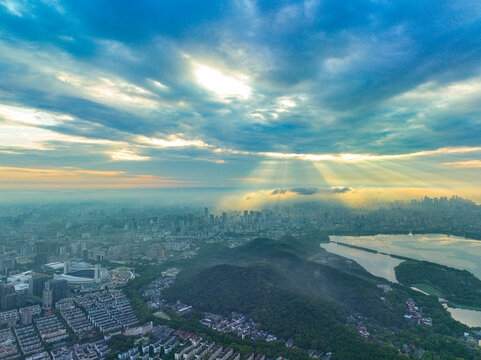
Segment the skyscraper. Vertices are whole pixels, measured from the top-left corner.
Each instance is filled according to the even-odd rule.
[[[71,271],[71,264],[70,260],[65,260],[64,265],[64,274],[69,274]]]
[[[26,304],[26,295],[24,291],[16,292],[14,286],[11,284],[0,284],[0,310],[8,310],[20,307]]]
[[[51,309],[53,304],[53,293],[49,286],[45,288],[44,288],[42,296],[42,306],[47,309]]]
[[[31,295],[38,296],[42,296],[43,290],[47,281],[51,279],[51,276],[40,274],[34,274],[30,280],[29,278],[29,294]]]
[[[68,296],[68,284],[67,280],[51,280],[45,283],[45,287],[44,291],[46,289],[51,291],[52,303],[53,304],[57,301]]]
[[[98,265],[95,265],[94,270],[94,280],[97,282],[101,281],[100,280],[100,265],[96,264]]]

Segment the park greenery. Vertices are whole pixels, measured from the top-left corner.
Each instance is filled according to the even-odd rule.
[[[397,279],[403,284],[407,286],[414,286],[432,295],[448,300],[451,306],[467,306],[477,308],[481,310],[481,281],[471,273],[465,270],[460,270],[437,264],[425,261],[409,260],[401,263],[395,269]]]
[[[135,339],[132,337],[130,337],[122,335],[114,335],[107,342],[112,351],[116,353],[122,353],[134,347],[135,347]]]

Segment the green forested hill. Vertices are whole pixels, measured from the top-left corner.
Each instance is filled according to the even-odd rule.
[[[334,351],[338,359],[392,359],[396,357],[394,350],[383,347],[365,341],[352,329],[348,329],[344,324],[347,313],[340,306],[324,299],[304,295],[291,291],[283,283],[283,277],[279,274],[270,265],[255,265],[247,267],[242,267],[230,265],[218,265],[193,274],[182,274],[173,286],[164,293],[171,300],[182,299],[197,308],[227,314],[235,310],[251,316],[259,323],[260,327],[285,338],[293,338],[298,346],[305,348],[315,348],[327,351]]]
[[[389,295],[386,302],[382,301],[383,291],[377,287],[377,284],[387,282],[371,275],[359,267],[359,277],[351,272],[326,264],[315,263],[306,259],[316,251],[325,251],[318,246],[314,249],[309,245],[303,248],[299,241],[293,247],[289,242],[266,239],[257,239],[242,246],[232,249],[219,246],[213,246],[204,250],[185,272],[194,271],[216,265],[225,264],[240,266],[247,266],[261,264],[268,264],[282,279],[282,283],[284,288],[311,296],[321,297],[343,306],[348,312],[370,317],[377,320],[381,324],[385,326],[403,326],[403,322],[404,304],[390,303]],[[343,262],[345,268],[350,266],[344,258]]]
[[[406,342],[428,350],[425,356],[430,359],[449,359],[454,358],[475,359],[460,341],[450,336],[461,336],[466,327],[453,320],[434,297],[427,297],[399,284],[390,284],[393,290],[386,294],[376,285],[387,284],[386,280],[375,277],[350,260],[329,253],[308,241],[287,237],[278,241],[267,239],[257,239],[235,248],[228,248],[217,244],[204,247],[197,256],[185,263],[173,286],[163,292],[170,301],[181,300],[199,310],[226,314],[236,310],[253,318],[264,329],[284,338],[294,338],[296,345],[305,349],[316,348],[325,351],[333,351],[336,359],[397,359],[397,350]],[[406,312],[405,301],[412,296],[423,309],[426,316],[433,317],[433,328],[410,324],[403,316]],[[353,315],[363,320],[375,337],[383,341],[384,345],[380,345],[376,340],[366,342],[357,332],[353,323],[349,325],[346,321],[347,315]],[[446,344],[440,347],[435,343]]]
[[[470,272],[463,270],[458,270],[453,268],[424,261],[409,260],[401,263],[395,269],[397,278],[403,285],[420,287],[427,286],[424,290],[437,296],[446,299],[455,304],[481,308],[481,280],[477,278]]]

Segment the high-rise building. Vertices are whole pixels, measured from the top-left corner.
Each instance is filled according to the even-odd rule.
[[[64,263],[64,274],[69,274],[71,271],[71,264],[70,260],[66,260]]]
[[[11,269],[15,268],[15,259],[11,257],[4,254],[0,254],[0,271],[3,273],[7,273],[9,269]]]
[[[13,285],[11,284],[6,284],[2,283],[1,285],[0,283],[0,297],[2,296],[9,295],[15,292],[15,289]]]
[[[72,243],[70,245],[70,255],[72,256],[76,256],[80,254],[81,250],[81,245],[80,241],[76,241],[78,242]]]
[[[42,296],[43,290],[47,281],[51,279],[51,276],[40,274],[34,274],[30,280],[29,278],[29,294],[31,295],[38,296]]]
[[[57,301],[61,299],[66,298],[68,295],[68,284],[67,280],[51,280],[45,283],[45,287],[44,291],[46,289],[51,291],[52,303],[53,304]]]
[[[23,325],[27,325],[32,323],[32,321],[33,315],[31,310],[27,308],[21,308],[19,311],[22,324]]]
[[[100,265],[96,264],[98,265],[95,265],[94,270],[94,280],[97,282],[101,281],[100,280]]]
[[[24,291],[16,292],[14,286],[11,284],[0,284],[0,310],[4,311],[7,310],[18,308],[25,305],[26,301],[26,295]]]
[[[43,290],[42,299],[42,306],[47,309],[51,309],[53,304],[53,293],[51,288],[47,287]]]

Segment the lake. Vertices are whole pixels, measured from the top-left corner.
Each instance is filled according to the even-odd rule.
[[[419,234],[417,235],[399,235],[353,236],[330,236],[330,240],[351,245],[358,246],[390,254],[394,254],[420,260],[424,260],[471,272],[481,280],[481,241],[467,239],[459,237],[435,234]],[[383,254],[369,252],[344,246],[334,243],[322,243],[321,247],[332,253],[354,260],[372,274],[386,279],[396,283],[394,268],[402,261]],[[452,308],[445,306],[453,318],[471,327],[481,327],[481,311]]]
[[[383,252],[403,256],[419,260],[424,260],[444,265],[463,270],[468,270],[476,276],[481,279],[481,241],[467,239],[460,237],[435,234],[419,234],[415,235],[387,235],[365,236],[353,237],[355,236],[330,236],[330,240],[363,247]]]
[[[344,246],[334,243],[322,243],[321,247],[332,253],[348,258],[352,259],[372,274],[379,277],[382,277],[392,282],[397,282],[394,269],[403,260],[396,259],[389,256],[364,251]]]
[[[457,308],[452,308],[444,304],[444,306],[448,312],[450,312],[451,316],[458,321],[468,326],[473,327],[481,327],[481,311],[479,311]]]

